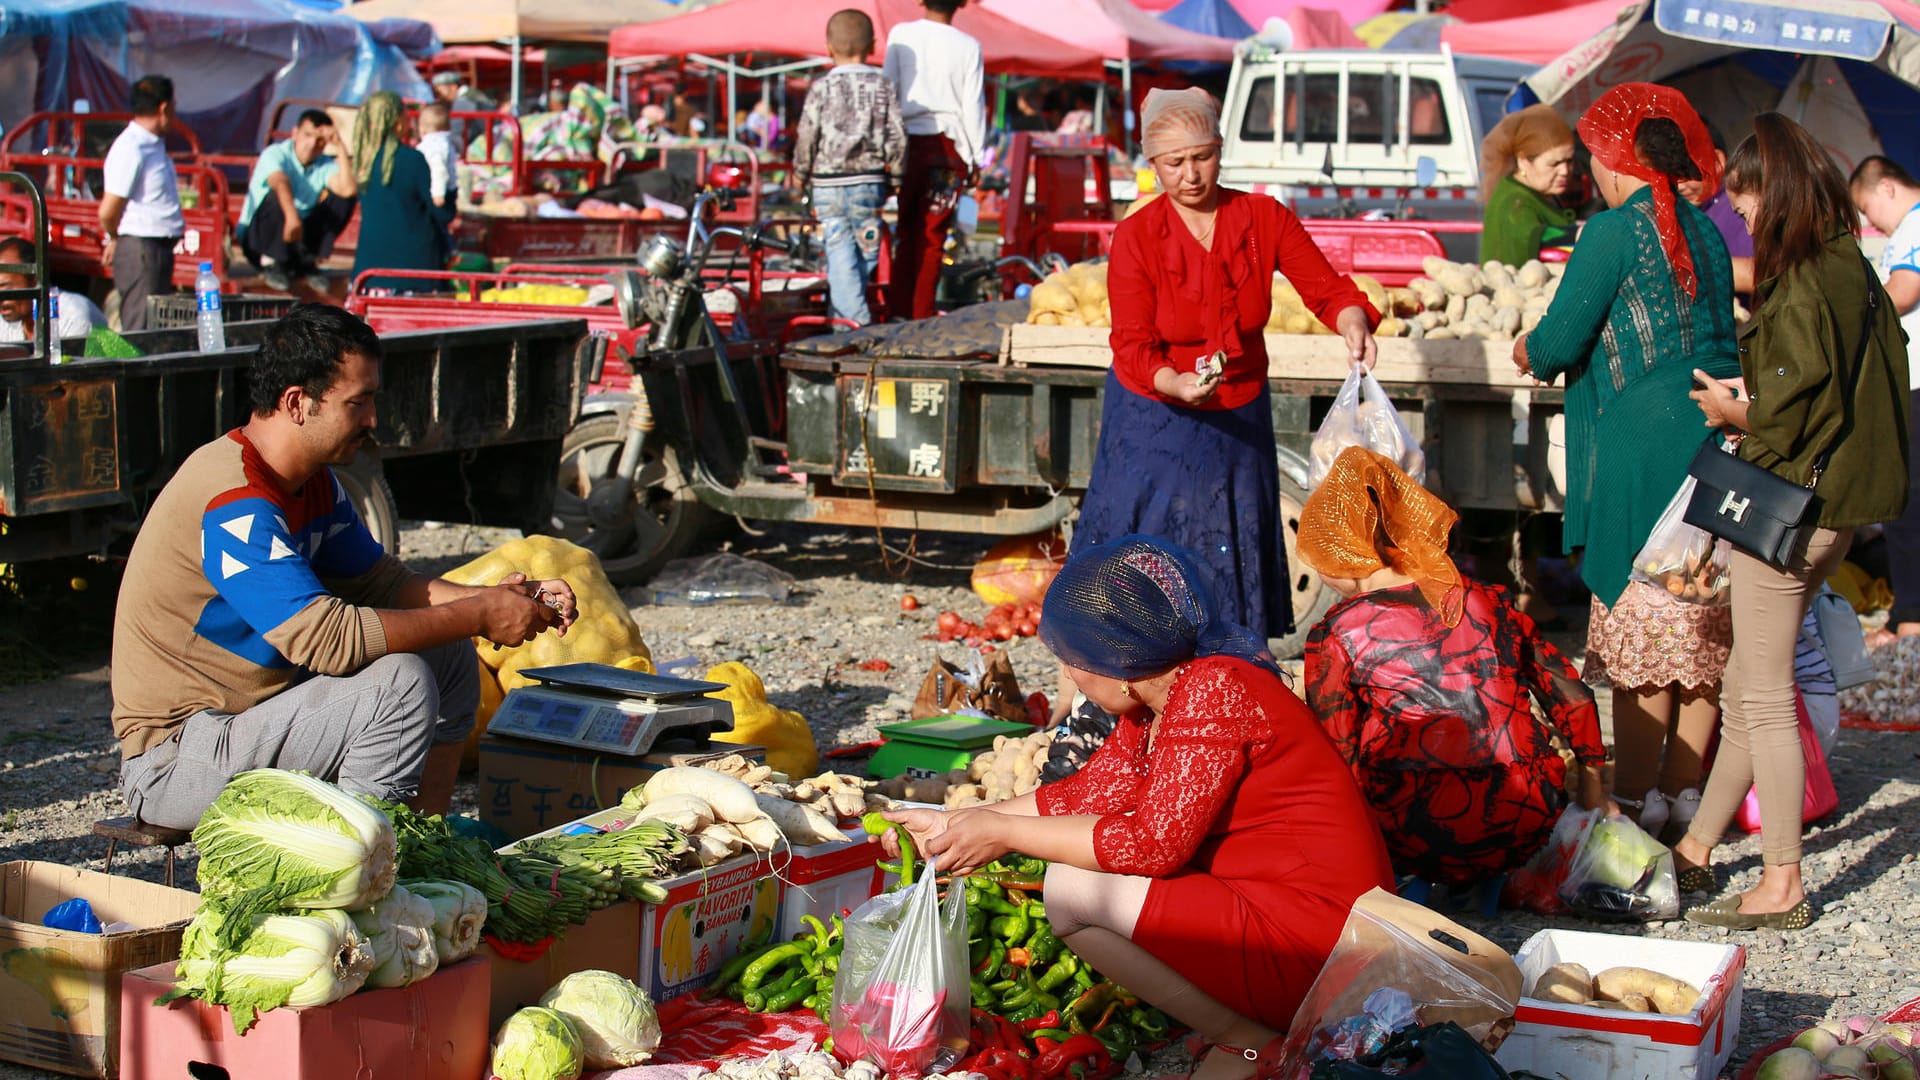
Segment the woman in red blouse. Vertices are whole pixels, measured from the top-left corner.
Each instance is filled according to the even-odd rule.
[[[1203,1080],[1239,1080],[1278,1067],[1275,1044],[1331,951],[1354,900],[1374,887],[1392,887],[1387,854],[1361,793],[1304,704],[1285,685],[1261,637],[1220,617],[1195,556],[1155,538],[1127,535],[1071,556],[1047,594],[1040,635],[1088,699],[1123,719],[1081,772],[1010,802],[951,812],[918,809],[889,813],[945,871],[965,872],[1014,851],[1052,861],[1044,886],[1049,917],[1063,941],[1103,973],[1194,1029],[1214,1047],[1195,1074]]]
[[[1498,591],[1463,577],[1447,554],[1448,535],[1458,516],[1383,455],[1352,446],[1341,453],[1302,511],[1297,556],[1344,598],[1307,638],[1307,700],[1371,804],[1398,873],[1458,887],[1524,865],[1547,841],[1565,803],[1567,767],[1550,740],[1557,733],[1566,740],[1581,768],[1581,804],[1591,809],[1607,804],[1600,769],[1606,756],[1593,696],[1564,657]],[[1545,708],[1547,724],[1535,720],[1535,699]]]
[[[1353,362],[1371,367],[1375,353],[1371,330],[1380,318],[1351,281],[1336,274],[1299,221],[1273,198],[1220,188],[1219,106],[1204,90],[1152,91],[1145,100],[1143,145],[1164,195],[1121,223],[1115,235],[1108,280],[1113,364],[1104,389],[1097,455],[1074,534],[1074,550],[1134,532],[1161,537],[1195,552],[1212,574],[1225,617],[1268,639],[1292,630],[1292,606],[1278,511],[1278,475],[1264,334],[1276,271],[1285,276],[1320,319],[1345,337]]]

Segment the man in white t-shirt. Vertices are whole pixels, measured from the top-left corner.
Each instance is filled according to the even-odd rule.
[[[97,309],[86,296],[49,289],[50,295],[57,297],[58,316],[53,329],[61,339],[85,338],[92,330]],[[33,344],[37,333],[38,322],[30,299],[0,301],[0,345]],[[0,240],[0,264],[32,265],[35,258],[34,245],[19,236]],[[0,289],[21,289],[31,287],[36,283],[32,275],[0,272]]]
[[[173,162],[168,158],[163,139],[175,120],[174,91],[170,78],[149,75],[132,84],[131,103],[134,118],[112,144],[104,163],[104,189],[98,216],[105,236],[102,261],[111,266],[115,285],[121,296],[120,322],[122,330],[134,331],[147,329],[147,297],[172,291],[173,251],[185,232]]]
[[[926,18],[893,26],[888,36],[883,70],[895,87],[908,139],[906,174],[900,193],[889,301],[889,317],[913,319],[932,316],[945,242],[960,192],[968,185],[985,152],[987,132],[982,52],[978,41],[950,24],[966,0],[922,0]]]
[[[1873,226],[1890,237],[1877,262],[1888,295],[1899,312],[1908,341],[1911,403],[1920,406],[1920,185],[1902,166],[1878,154],[1864,159],[1851,177],[1853,203]],[[1902,635],[1920,634],[1920,451],[1909,454],[1910,496],[1907,510],[1899,521],[1884,524],[1890,575],[1895,601],[1887,629]],[[1911,434],[1920,435],[1920,416],[1910,416]]]

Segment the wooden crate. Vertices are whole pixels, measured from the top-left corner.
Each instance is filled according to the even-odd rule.
[[[1378,361],[1374,373],[1383,384],[1491,386],[1512,389],[1534,389],[1533,379],[1519,375],[1511,361],[1512,341],[1420,341],[1404,338],[1378,339]],[[1107,328],[1048,326],[1019,324],[1008,327],[1003,337],[1001,363],[1021,367],[1109,367],[1111,362]],[[1341,381],[1349,368],[1344,339],[1330,335],[1266,335],[1270,378]]]

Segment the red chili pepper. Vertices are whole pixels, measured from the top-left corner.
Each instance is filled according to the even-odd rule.
[[[1017,967],[1025,968],[1031,965],[1031,953],[1026,948],[1012,948],[1007,951],[1006,961]]]
[[[1020,1022],[1019,1027],[1025,1032],[1029,1033],[1050,1028],[1060,1027],[1060,1018],[1058,1009],[1049,1011],[1040,1017]]]
[[[1111,1021],[1120,1004],[1117,1000],[1108,1004],[1097,1022],[1091,1026],[1091,1030],[1096,1032],[1104,1029]]]
[[[1075,1035],[1041,1057],[1035,1065],[1041,1080],[1062,1076],[1069,1064],[1088,1058],[1096,1058],[1095,1065],[1104,1060],[1110,1060],[1104,1045],[1091,1035]]]
[[[1055,1048],[1061,1044],[1057,1041],[1046,1037],[1035,1037],[1033,1041],[1035,1048],[1043,1057]]]
[[[1041,1080],[1043,1074],[1037,1073],[1034,1063],[1015,1053],[1008,1051],[999,1051],[994,1058],[995,1067],[1001,1069],[1010,1080]]]
[[[995,1016],[993,1018],[998,1035],[998,1046],[1005,1051],[1017,1053],[1026,1049],[1026,1044],[1023,1032],[1010,1021],[1003,1017]]]

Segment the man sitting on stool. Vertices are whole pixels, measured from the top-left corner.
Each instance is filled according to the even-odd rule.
[[[258,159],[251,176],[238,230],[241,246],[271,289],[287,291],[291,277],[317,275],[319,261],[330,256],[334,243],[352,218],[359,190],[353,160],[327,113],[317,109],[303,111],[289,139],[268,146]],[[322,278],[307,283],[317,291],[325,292],[329,284]]]

